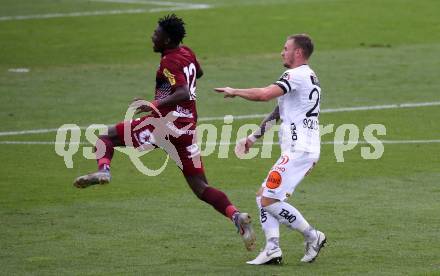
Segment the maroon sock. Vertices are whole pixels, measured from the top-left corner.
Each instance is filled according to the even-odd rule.
[[[221,191],[211,187],[207,187],[204,191],[201,197],[201,199],[214,207],[217,211],[221,213],[225,216],[231,219],[233,214],[238,211],[235,206],[231,203],[226,195]]]
[[[96,144],[95,148],[98,165],[98,169],[101,170],[109,170],[110,168],[111,159],[112,159],[114,151],[114,146],[112,140],[107,136],[104,135],[99,137]]]

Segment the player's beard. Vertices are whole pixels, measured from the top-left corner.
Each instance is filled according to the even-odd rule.
[[[290,58],[292,59],[283,60],[283,66],[286,68],[291,68],[291,67],[295,62],[294,58]]]

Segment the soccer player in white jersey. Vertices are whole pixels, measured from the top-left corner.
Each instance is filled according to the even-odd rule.
[[[266,238],[266,246],[255,259],[246,263],[256,265],[274,263],[280,263],[282,259],[282,252],[279,245],[279,227],[280,223],[300,232],[305,238],[305,254],[301,262],[313,262],[326,242],[326,235],[311,226],[297,209],[290,204],[286,202],[302,179],[307,175],[318,161],[320,153],[320,139],[318,118],[319,114],[321,90],[317,76],[308,64],[308,60],[312,53],[314,47],[311,38],[304,34],[288,36],[281,54],[284,65],[287,69],[275,83],[263,88],[239,89],[228,87],[214,89],[224,94],[225,97],[239,97],[253,101],[268,101],[277,97],[277,106],[262,122],[259,129],[237,144],[236,151],[247,153],[256,140],[262,136],[277,121],[281,119],[279,138],[281,149],[281,156],[271,169],[257,194],[256,200],[260,211],[260,222]]]

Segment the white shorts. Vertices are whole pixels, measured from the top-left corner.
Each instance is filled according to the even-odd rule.
[[[262,185],[263,189],[262,196],[283,201],[287,198],[292,195],[296,187],[301,181],[312,169],[319,160],[319,154],[304,152],[287,152],[282,154],[270,171]]]

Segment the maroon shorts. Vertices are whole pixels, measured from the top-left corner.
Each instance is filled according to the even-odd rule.
[[[195,175],[204,173],[204,170],[197,141],[196,132],[196,124],[184,122],[169,122],[162,118],[157,118],[150,115],[141,118],[116,124],[117,135],[124,145],[133,147],[141,150],[145,150],[159,147],[165,150],[176,163],[182,171],[184,175]]]

